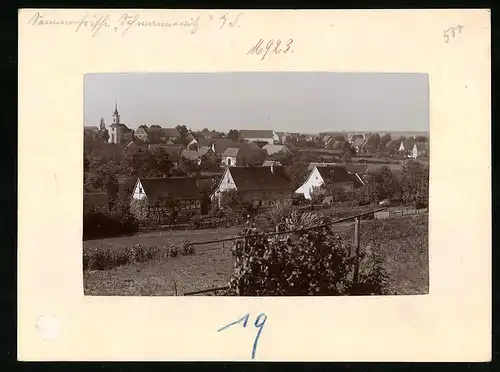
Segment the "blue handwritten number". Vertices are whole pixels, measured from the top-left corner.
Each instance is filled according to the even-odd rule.
[[[255,360],[255,355],[259,339],[262,331],[267,319],[267,317],[264,313],[260,313],[257,317],[253,325],[258,329],[253,345],[251,358]],[[243,322],[243,327],[246,328],[250,314],[248,312],[246,315],[239,319],[217,330],[219,332],[228,328],[233,325]]]

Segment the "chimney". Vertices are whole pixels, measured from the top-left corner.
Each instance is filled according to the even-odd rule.
[[[211,147],[213,152],[215,152],[215,143],[212,143]]]
[[[275,174],[274,173],[274,162],[272,162],[270,168],[271,173]]]

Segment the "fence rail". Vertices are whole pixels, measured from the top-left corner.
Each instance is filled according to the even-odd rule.
[[[220,239],[216,239],[207,241],[195,242],[189,243],[192,245],[197,245],[210,244],[235,240],[252,238],[253,237],[269,237],[291,233],[297,231],[307,231],[323,227],[325,227],[351,220],[355,220],[354,229],[354,255],[350,257],[354,263],[354,279],[356,283],[359,279],[360,237],[360,221],[361,217],[386,210],[389,207],[385,207],[342,218],[322,224],[317,225],[300,229],[293,229],[268,233],[261,235],[241,235]],[[193,295],[214,292],[221,290],[227,290],[228,286],[220,287],[205,289],[184,293],[184,295]]]

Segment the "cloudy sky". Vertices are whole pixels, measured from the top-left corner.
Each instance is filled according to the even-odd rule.
[[[183,124],[192,129],[206,128],[226,131],[232,128],[241,129],[273,129],[277,131],[303,132],[310,133],[333,130],[429,131],[429,87],[427,74],[325,73],[283,72],[239,72],[235,73],[145,73],[123,74],[90,74],[85,77],[84,96],[85,125],[99,125],[100,118],[104,117],[107,125],[111,125],[114,105],[117,100],[122,123],[134,129],[143,124],[149,125],[156,124],[167,127]]]

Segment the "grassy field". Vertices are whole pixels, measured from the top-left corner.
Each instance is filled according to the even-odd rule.
[[[216,287],[225,286],[232,271],[231,242],[196,245],[196,254],[192,256],[180,256],[164,261],[153,261],[130,264],[103,271],[84,271],[84,295],[122,295],[126,296],[147,295],[172,295]],[[389,287],[392,293],[403,294],[428,293],[428,252],[427,215],[421,215],[376,221],[363,221],[361,225],[361,245],[369,245],[384,257],[390,277]],[[219,230],[213,229],[182,231],[166,232],[149,233],[130,237],[84,241],[84,249],[104,243],[108,244],[117,249],[130,245],[138,244],[162,246],[170,240],[176,244],[187,238],[192,242],[216,239],[236,235],[241,228],[223,228]],[[352,222],[336,225],[335,232],[352,232]],[[375,236],[377,244],[370,241]]]

